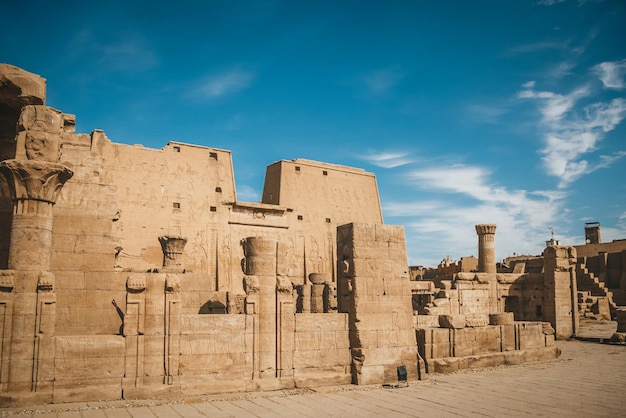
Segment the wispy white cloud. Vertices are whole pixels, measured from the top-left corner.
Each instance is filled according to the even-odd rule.
[[[254,79],[254,75],[252,72],[239,69],[232,69],[221,73],[212,75],[203,80],[200,85],[195,88],[194,92],[198,95],[205,98],[213,99],[236,93],[249,87],[252,83]]]
[[[400,70],[400,68],[394,66],[372,72],[364,76],[362,79],[367,89],[368,93],[374,96],[384,96],[390,93],[390,92],[405,76],[404,72]]]
[[[581,87],[566,95],[562,95],[546,91],[534,91],[535,81],[523,84],[524,90],[520,91],[517,96],[524,99],[542,99],[544,102],[541,111],[544,123],[554,123],[562,119],[564,115],[570,111],[579,99],[589,95],[589,88],[586,86]]]
[[[542,116],[541,127],[544,138],[544,146],[540,151],[544,165],[548,174],[560,178],[561,182],[560,186],[564,187],[582,176],[598,169],[607,167],[612,163],[623,156],[619,153],[610,156],[604,155],[599,157],[598,161],[592,162],[582,157],[596,151],[598,143],[604,138],[606,133],[613,130],[626,116],[626,99],[617,97],[609,102],[600,102],[579,106],[581,99],[590,97],[593,93],[589,85],[578,87],[568,94],[558,94],[553,92],[535,90],[535,82],[527,82],[516,96],[521,99],[535,99],[541,103],[540,112]]]
[[[511,54],[515,54],[528,53],[542,51],[567,50],[570,46],[570,40],[544,40],[536,42],[519,45],[510,49],[508,52]]]
[[[260,201],[260,195],[255,189],[247,185],[237,186],[237,200],[247,202],[256,202]]]
[[[229,131],[236,131],[240,129],[241,127],[245,122],[245,117],[241,114],[236,114],[226,120],[225,125],[225,129]]]
[[[383,168],[394,168],[409,164],[415,161],[414,159],[410,158],[410,153],[406,152],[392,152],[382,151],[382,152],[371,150],[365,155],[359,155],[356,157],[371,164]]]
[[[596,72],[598,76],[606,88],[615,89],[624,89],[626,86],[624,78],[626,73],[626,59],[612,62],[603,62],[593,67],[592,70]]]
[[[564,191],[546,190],[531,191],[513,190],[491,183],[492,173],[482,166],[451,165],[414,170],[409,173],[406,184],[416,186],[423,192],[444,194],[438,199],[423,199],[413,202],[392,202],[382,205],[386,217],[409,217],[405,224],[410,231],[406,233],[410,248],[416,249],[416,254],[411,254],[410,258],[429,265],[434,265],[445,256],[456,258],[477,253],[477,240],[473,226],[480,223],[497,223],[496,245],[498,256],[502,258],[513,253],[539,254],[542,250],[544,242],[549,236],[548,227],[563,214],[566,195]],[[462,205],[450,203],[449,194],[454,194],[464,201]]]
[[[144,40],[136,38],[134,39],[128,39],[115,44],[101,45],[101,62],[113,70],[124,70],[140,68],[145,69],[154,67],[159,63],[155,53],[147,44]]]
[[[497,105],[493,104],[480,104],[472,103],[467,108],[467,114],[466,118],[471,121],[485,123],[494,124],[498,122],[502,116],[506,114],[509,110],[506,105],[501,103]]]
[[[539,5],[544,6],[552,6],[552,5],[565,2],[565,0],[540,0],[536,3]]]
[[[576,67],[576,63],[569,61],[564,61],[559,63],[558,63],[547,70],[547,76],[553,79],[560,79],[567,76],[572,74],[573,72],[572,70]]]
[[[119,34],[116,40],[103,41],[103,37],[97,35],[90,29],[78,30],[75,35],[65,47],[65,57],[70,61],[96,60],[98,72],[117,71],[142,71],[156,67],[159,63],[159,58],[149,41],[140,35],[131,33]]]

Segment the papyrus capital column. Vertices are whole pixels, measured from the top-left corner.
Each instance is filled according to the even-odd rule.
[[[158,238],[161,245],[164,257],[163,260],[163,268],[182,268],[182,255],[187,242],[187,238],[179,236],[161,236]]]
[[[73,174],[72,170],[62,164],[50,162],[31,160],[5,160],[0,163],[0,172],[5,178],[8,184],[14,206],[8,264],[9,269],[24,270],[48,270],[50,265],[53,220],[52,207],[55,203],[65,182],[71,178]]]
[[[488,273],[497,273],[496,264],[495,239],[496,224],[480,224],[475,226],[476,232],[478,235],[478,271]]]

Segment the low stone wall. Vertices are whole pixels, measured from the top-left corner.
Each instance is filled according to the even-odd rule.
[[[515,322],[514,324],[498,325],[492,325],[480,327],[450,328],[423,328],[416,331],[419,353],[425,359],[428,372],[439,372],[446,373],[468,368],[485,367],[506,364],[516,364],[556,358],[561,354],[554,343],[555,339],[554,332],[549,323],[533,322]]]

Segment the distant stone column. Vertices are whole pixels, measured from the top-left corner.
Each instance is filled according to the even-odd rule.
[[[187,238],[179,236],[161,236],[158,238],[161,245],[163,253],[163,267],[171,269],[182,269],[182,257]]]
[[[7,180],[14,206],[8,263],[9,269],[22,270],[49,270],[51,254],[53,217],[52,209],[65,182],[72,177],[73,173],[69,168],[61,164],[43,161],[29,160],[5,160],[0,163],[0,171]]]
[[[478,264],[478,271],[486,273],[497,273],[496,265],[495,238],[496,224],[480,224],[475,226],[476,232],[478,235],[478,253],[479,257]]]
[[[277,276],[276,272],[277,260],[277,240],[261,237],[249,237],[242,241],[245,259],[243,265],[243,270],[246,275],[255,277],[258,298],[256,303],[255,312],[258,316],[258,362],[255,367],[254,374],[260,378],[277,378],[277,323],[276,290]]]
[[[626,291],[626,250],[622,250],[621,253],[621,263],[622,267],[620,283],[619,288],[621,289],[625,289]]]

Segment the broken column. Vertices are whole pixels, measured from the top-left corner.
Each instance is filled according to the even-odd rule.
[[[243,265],[245,274],[252,277],[246,278],[246,281],[255,282],[255,303],[254,312],[257,316],[255,327],[255,335],[258,335],[258,344],[255,348],[255,367],[254,374],[255,378],[277,378],[276,352],[277,348],[276,339],[277,332],[276,315],[276,286],[277,240],[260,237],[248,237],[242,241],[245,259]]]
[[[326,273],[313,273],[309,275],[309,279],[312,284],[311,286],[310,313],[324,313],[324,308],[325,302],[324,297],[326,289],[326,285],[330,280],[330,274]]]

